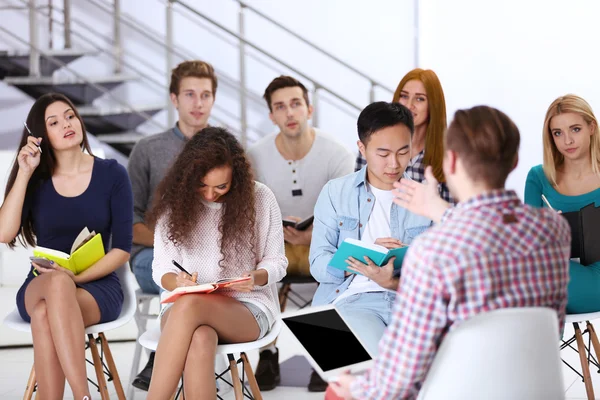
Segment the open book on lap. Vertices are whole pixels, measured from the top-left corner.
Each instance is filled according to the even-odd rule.
[[[94,231],[90,232],[86,226],[76,238],[71,248],[71,253],[69,254],[57,250],[41,247],[34,247],[33,252],[34,256],[47,259],[53,261],[57,264],[72,271],[76,275],[84,271],[93,265],[105,255],[105,251],[102,239],[101,234],[96,234]]]
[[[395,256],[394,267],[394,271],[399,271],[402,265],[403,260],[409,246],[405,246],[398,248],[389,250],[382,246],[368,243],[358,240],[349,238],[344,240],[330,261],[329,266],[352,273],[359,274],[349,269],[346,261],[350,256],[361,262],[365,263],[364,256],[368,257],[378,266],[384,266],[388,262],[390,258]]]
[[[179,287],[170,292],[162,301],[161,299],[161,304],[169,303],[173,303],[180,297],[186,294],[206,294],[211,293],[223,288],[226,288],[230,285],[235,283],[244,282],[251,279],[250,275],[245,277],[237,278],[230,278],[222,279],[212,283],[199,284],[195,286],[187,286]]]

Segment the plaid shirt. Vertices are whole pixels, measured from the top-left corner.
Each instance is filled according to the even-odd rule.
[[[423,150],[410,160],[409,164],[406,169],[406,173],[408,177],[418,182],[423,182],[425,179],[425,165],[423,164],[424,154],[424,150]],[[448,186],[444,183],[440,183],[439,188],[440,196],[449,203],[455,205],[456,201],[451,196]],[[366,165],[366,161],[359,152],[356,160],[355,171],[359,170]]]
[[[559,318],[559,329],[563,330],[567,297],[567,285],[569,277],[570,229],[565,219],[549,209],[537,209],[523,204],[513,191],[495,190],[469,200],[446,212],[441,223],[422,234],[414,241],[404,260],[401,280],[391,320],[379,344],[379,355],[370,371],[354,380],[351,387],[354,399],[415,399],[438,349],[446,333],[454,329],[462,322],[478,314],[501,308],[520,307],[548,307],[556,310]]]

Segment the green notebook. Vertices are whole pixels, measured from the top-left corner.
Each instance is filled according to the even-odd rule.
[[[330,262],[329,266],[353,273],[357,273],[349,269],[346,261],[349,257],[353,257],[359,261],[364,262],[364,256],[369,257],[376,265],[381,266],[385,265],[391,257],[395,256],[394,267],[395,271],[399,271],[408,247],[406,246],[391,250],[379,245],[366,243],[359,240],[349,238],[344,240]]]

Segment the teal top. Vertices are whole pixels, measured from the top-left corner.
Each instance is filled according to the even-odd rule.
[[[528,174],[525,189],[525,203],[535,207],[547,207],[540,196],[543,194],[554,209],[558,211],[567,212],[578,211],[591,203],[595,203],[596,207],[600,206],[600,188],[584,194],[575,196],[569,196],[559,193],[551,184],[544,173],[542,165],[539,165],[532,168]],[[600,264],[600,261],[594,264]]]
[[[575,196],[569,196],[561,194],[554,188],[545,175],[541,164],[532,168],[528,174],[525,189],[525,203],[535,207],[548,207],[542,200],[541,195],[543,194],[554,209],[558,211],[567,212],[578,211],[582,208],[594,202],[596,207],[600,206],[600,188],[584,194]]]

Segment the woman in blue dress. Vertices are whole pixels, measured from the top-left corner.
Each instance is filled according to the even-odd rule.
[[[123,293],[115,270],[128,261],[132,240],[132,196],[130,183],[125,169],[113,160],[104,160],[91,155],[84,125],[75,107],[69,99],[59,94],[47,94],[40,97],[32,107],[26,121],[33,135],[24,128],[17,156],[7,183],[4,202],[0,210],[0,241],[14,247],[18,239],[23,245],[46,247],[68,253],[76,237],[85,227],[101,234],[106,255],[86,270],[77,275],[55,264],[48,268],[33,263],[17,295],[16,304],[21,317],[31,324],[34,349],[34,364],[38,388],[38,398],[47,399],[63,398],[66,378],[76,399],[90,398],[86,372],[85,350],[83,340],[86,326],[115,320],[119,316],[123,302]]]
[[[541,196],[544,195],[550,206],[557,211],[566,212],[577,211],[592,203],[600,207],[600,133],[598,129],[598,122],[589,104],[583,98],[570,94],[558,98],[550,105],[545,118],[543,133],[544,164],[533,167],[528,174],[525,189],[525,202],[535,207],[548,207]],[[568,288],[568,297],[567,312],[571,314],[586,313],[600,311],[600,261],[588,265],[572,260],[570,264],[570,280]]]

